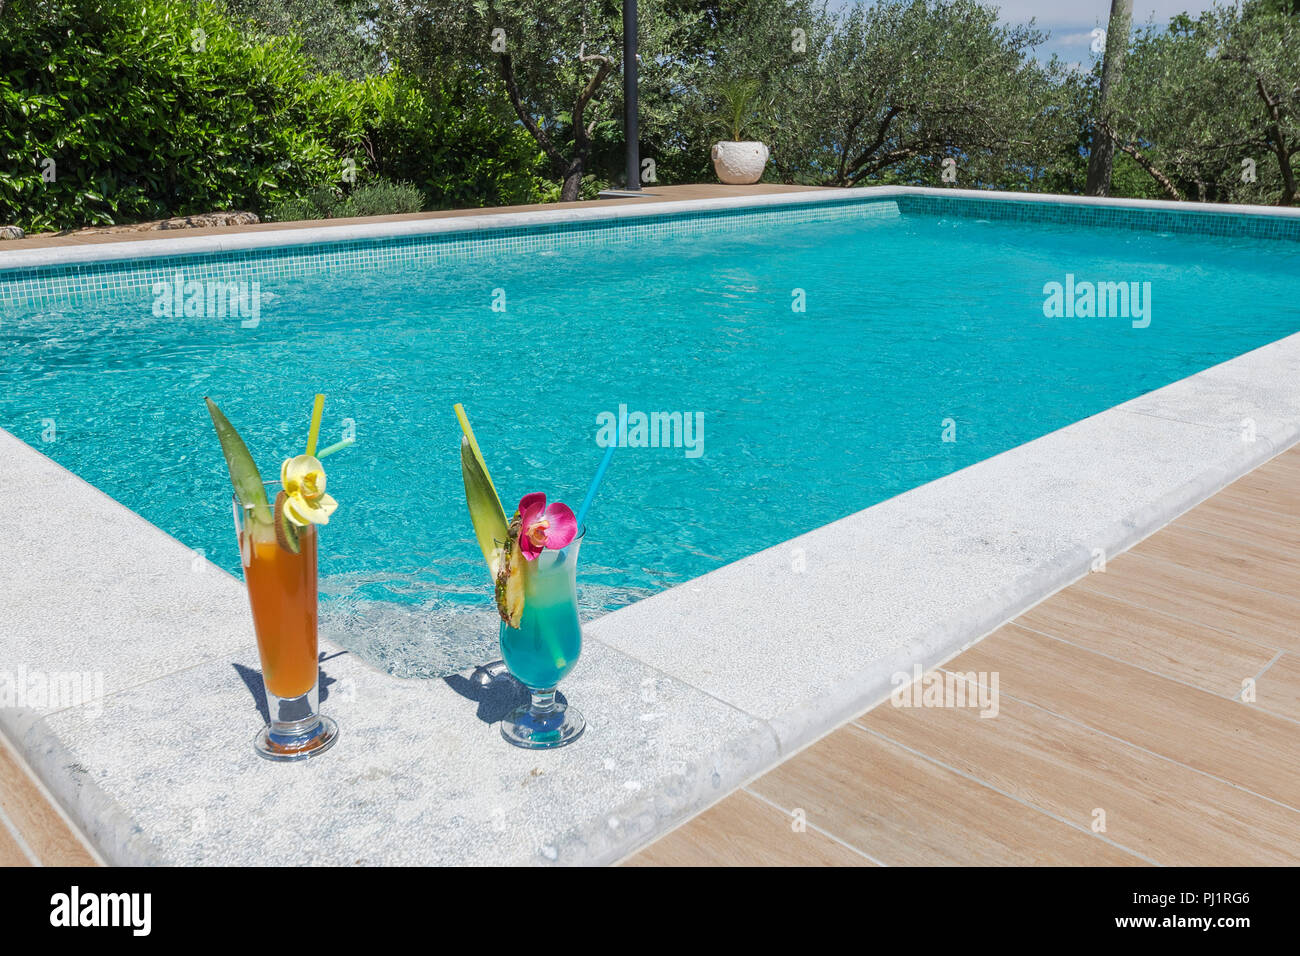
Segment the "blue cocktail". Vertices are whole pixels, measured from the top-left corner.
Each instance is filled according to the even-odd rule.
[[[502,621],[500,635],[501,654],[512,675],[530,689],[531,702],[506,716],[500,727],[506,740],[520,747],[537,749],[561,746],[579,737],[586,724],[579,712],[556,698],[557,683],[571,671],[580,654],[582,639],[576,596],[576,566],[585,528],[564,549],[543,551],[537,558],[524,564],[524,608],[517,629]]]

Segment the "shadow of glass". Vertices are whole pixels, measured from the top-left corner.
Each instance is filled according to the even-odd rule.
[[[251,696],[264,723],[270,723],[269,710],[261,671],[234,662],[232,665]],[[319,656],[319,702],[323,705],[328,699],[330,686],[336,683],[335,679],[328,676],[324,668],[324,662],[345,655],[348,651],[339,651],[328,656],[322,652]]]
[[[529,690],[501,667],[487,665],[474,671],[470,677],[451,675],[443,678],[444,682],[459,695],[477,704],[477,718],[488,724],[497,723],[513,710],[527,703],[530,698]]]

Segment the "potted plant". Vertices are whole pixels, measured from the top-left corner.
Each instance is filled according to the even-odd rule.
[[[757,122],[760,112],[760,82],[753,78],[737,78],[724,83],[717,92],[721,106],[714,119],[732,138],[728,141],[719,141],[712,148],[712,158],[717,176],[723,184],[753,184],[761,180],[769,155],[768,147],[760,141],[741,139],[745,132]]]

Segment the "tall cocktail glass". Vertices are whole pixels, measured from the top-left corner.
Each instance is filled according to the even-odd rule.
[[[299,552],[295,553],[278,542],[269,508],[242,507],[236,497],[234,502],[235,524],[261,662],[269,722],[253,742],[258,755],[273,761],[303,760],[323,753],[337,741],[338,728],[334,721],[320,714],[317,618],[317,528],[313,524],[298,529]],[[268,485],[269,499],[274,500],[278,488]]]
[[[524,607],[518,629],[502,621],[500,633],[501,654],[512,675],[530,690],[531,702],[513,711],[501,723],[502,736],[512,744],[532,750],[562,746],[578,738],[585,728],[585,721],[577,710],[557,698],[557,684],[571,671],[581,653],[582,637],[577,604],[576,575],[579,550],[586,529],[580,529],[578,535],[562,550],[543,550],[535,560],[524,562]]]

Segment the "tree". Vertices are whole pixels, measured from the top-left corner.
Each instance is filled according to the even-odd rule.
[[[860,2],[836,14],[811,4],[805,7],[807,50],[802,55],[790,52],[790,24],[768,28],[775,39],[750,51],[749,70],[768,78],[772,162],[782,180],[844,186],[890,181],[939,183],[943,160],[952,160],[964,184],[997,183],[1023,185],[1066,129],[1053,103],[1060,65],[1042,66],[1030,57],[1031,48],[1044,38],[1031,26],[1002,26],[995,8],[970,0],[882,0],[871,5]]]
[[[1184,15],[1173,18],[1167,30],[1151,25],[1134,35],[1123,78],[1114,91],[1110,132],[1118,150],[1131,157],[1156,182],[1166,198],[1206,201],[1295,204],[1298,160],[1300,156],[1300,64],[1293,53],[1300,41],[1300,18],[1262,5],[1248,4],[1241,8],[1218,6],[1193,19]]]
[[[222,0],[233,18],[246,24],[245,34],[266,37],[295,35],[300,38],[303,51],[312,61],[317,72],[334,74],[352,79],[359,79],[380,71],[384,62],[371,25],[376,9],[374,0]]]
[[[610,81],[621,69],[621,4],[616,0],[575,0],[569,3],[537,0],[389,0],[379,16],[387,42],[404,63],[435,72],[452,64],[486,67],[499,74],[516,118],[536,141],[561,187],[561,201],[580,199],[584,176],[589,172],[597,137],[615,135],[618,128],[618,84]],[[670,16],[663,0],[640,0],[640,41],[641,58],[654,68],[646,71],[649,81],[670,85],[681,62],[682,42],[698,18],[676,8]]]
[[[1232,127],[1244,110],[1227,72],[1213,55],[1214,30],[1205,23],[1177,16],[1166,30],[1151,24],[1134,34],[1125,72],[1111,90],[1108,115],[1095,126],[1115,148],[1131,158],[1158,184],[1164,198],[1179,200],[1189,196],[1203,200],[1214,198],[1230,152],[1243,150],[1245,133]],[[1206,110],[1207,101],[1218,107]]]
[[[1133,5],[1132,0],[1112,0],[1106,38],[1101,82],[1098,101],[1098,118],[1094,128],[1085,193],[1092,196],[1104,196],[1109,195],[1115,143],[1111,132],[1113,121],[1112,90],[1122,76],[1124,59],[1128,49]]]
[[[1261,5],[1258,9],[1246,8],[1241,18],[1220,34],[1219,56],[1224,63],[1233,64],[1240,79],[1257,96],[1257,107],[1252,121],[1247,121],[1254,141],[1274,159],[1282,185],[1279,205],[1295,204],[1299,195],[1295,161],[1300,152],[1300,19],[1295,12],[1274,12]]]

